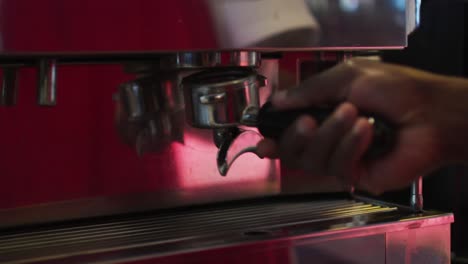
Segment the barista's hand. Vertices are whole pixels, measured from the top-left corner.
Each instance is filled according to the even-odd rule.
[[[273,158],[280,157],[284,165],[291,168],[303,169],[319,184],[329,181],[349,182],[350,178],[359,179],[358,188],[378,194],[390,190],[406,187],[417,177],[425,174],[451,160],[462,158],[458,149],[454,148],[457,143],[457,128],[468,133],[468,127],[465,117],[468,112],[468,106],[457,98],[467,97],[467,89],[459,89],[466,84],[461,80],[431,74],[404,67],[366,60],[358,59],[340,65],[303,83],[300,87],[276,94],[272,100],[275,107],[282,109],[328,104],[341,104],[333,115],[319,127],[312,118],[306,116],[299,118],[293,126],[288,129],[280,143],[276,144],[270,140],[259,142],[258,149],[260,155]],[[397,145],[392,152],[380,159],[372,162],[365,162],[362,158],[371,141],[372,135],[372,127],[364,118],[358,118],[358,109],[380,115],[394,123],[398,128]],[[463,129],[459,125],[464,122]]]

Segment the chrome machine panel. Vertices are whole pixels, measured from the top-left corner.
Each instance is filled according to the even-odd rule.
[[[0,5],[0,51],[1,55],[44,53],[142,53],[253,48],[258,49],[292,49],[296,50],[329,49],[341,50],[352,49],[400,48],[405,46],[408,28],[413,24],[407,22],[407,15],[412,13],[412,1],[398,0],[292,0],[288,1],[276,0],[178,0],[168,1],[138,0],[120,0],[114,1],[72,0],[68,1],[50,0],[37,1],[23,0],[3,0]]]

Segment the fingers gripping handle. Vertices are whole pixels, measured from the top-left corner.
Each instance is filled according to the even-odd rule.
[[[315,119],[319,125],[323,122],[333,113],[334,109],[332,108],[309,108],[285,110],[281,110],[281,111],[274,109],[271,103],[267,102],[259,111],[257,125],[260,133],[265,137],[278,141],[288,127],[292,125],[300,116],[309,115]],[[374,128],[373,138],[370,146],[365,155],[365,159],[376,159],[390,152],[395,143],[395,130],[393,125],[382,118],[370,114],[362,113],[360,115],[369,119]]]

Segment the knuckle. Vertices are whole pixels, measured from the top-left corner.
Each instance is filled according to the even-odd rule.
[[[351,58],[353,59],[346,60],[342,65],[343,68],[344,66],[344,69],[351,72],[358,73],[362,71],[366,64],[366,62],[364,59],[360,58]]]
[[[378,76],[374,74],[367,72],[361,72],[350,82],[349,86],[352,93],[351,97],[356,98],[360,98],[357,102],[363,102],[363,100],[371,100],[368,98],[378,98],[378,94],[383,92],[384,86],[381,85],[382,79]]]
[[[352,125],[353,124],[353,120],[343,119],[337,119],[335,118],[331,124],[330,127],[330,129],[334,134],[339,136],[339,139],[341,139],[343,135],[347,133],[349,129]]]
[[[362,71],[353,81],[351,85],[353,88],[362,87],[367,87],[371,86],[377,82],[375,81],[380,81],[380,78],[374,74],[371,73],[366,71]]]
[[[320,139],[317,141],[323,141],[323,139],[329,139],[326,141],[337,142],[335,143],[341,142],[343,138],[349,131],[352,127],[355,121],[356,117],[354,115],[350,115],[344,118],[342,117],[332,117],[325,128],[325,126],[316,134],[320,135]]]

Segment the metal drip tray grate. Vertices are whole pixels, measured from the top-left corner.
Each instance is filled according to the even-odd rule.
[[[250,204],[232,204],[208,207],[190,208],[185,210],[158,212],[116,218],[100,219],[75,223],[65,223],[49,226],[0,231],[0,263],[27,263],[42,260],[54,259],[100,252],[110,252],[116,250],[154,245],[168,244],[183,241],[189,241],[218,234],[219,235],[237,232],[247,233],[256,230],[262,230],[306,223],[315,223],[319,224],[326,221],[342,219],[348,221],[354,217],[385,213],[396,211],[396,208],[380,206],[349,200],[329,200],[325,201],[288,201],[258,202]]]

